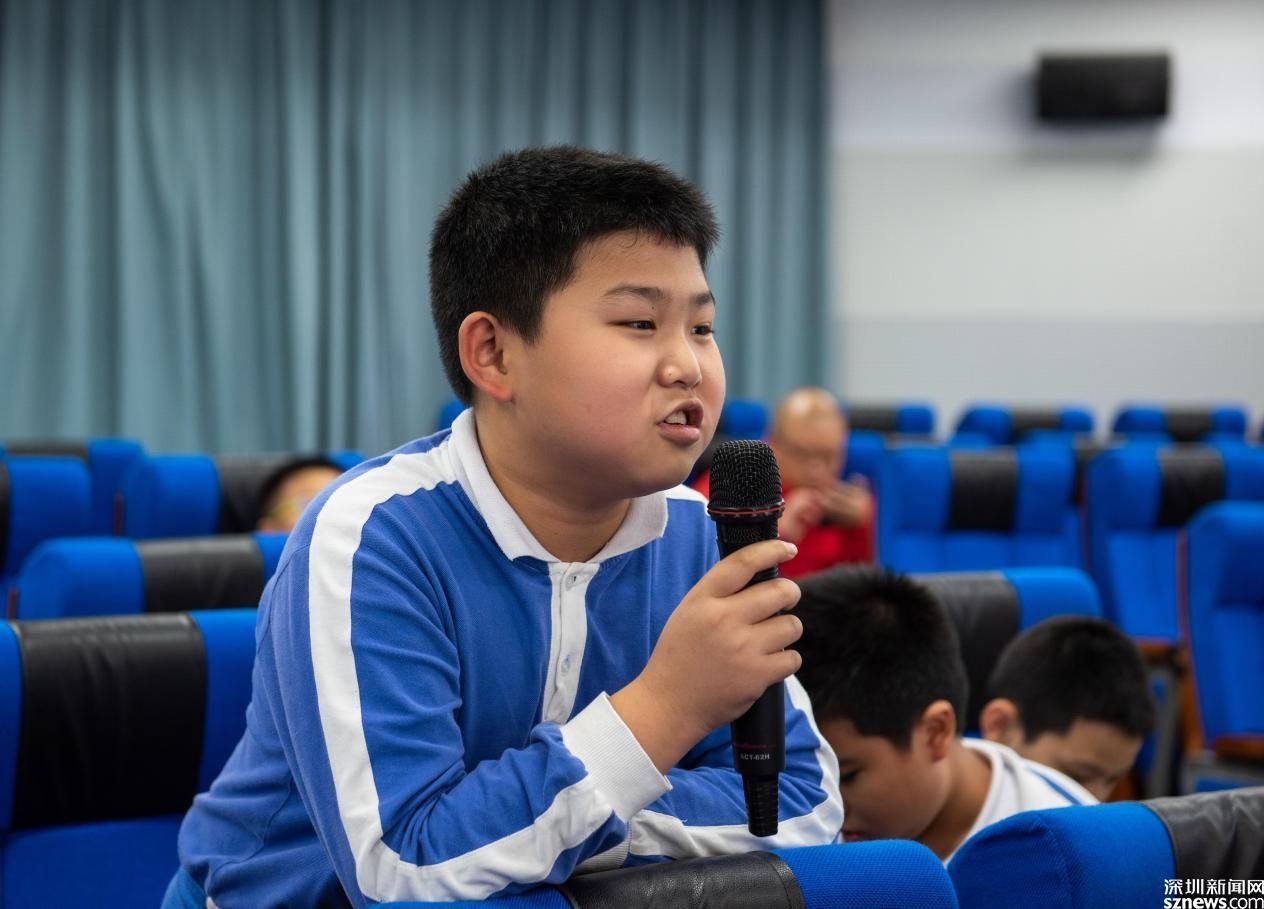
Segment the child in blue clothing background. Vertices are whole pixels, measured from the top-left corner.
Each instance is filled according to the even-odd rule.
[[[792,557],[793,546],[769,540],[719,561],[703,498],[680,486],[715,431],[726,383],[713,333],[718,311],[703,270],[718,233],[712,209],[695,187],[656,164],[563,146],[507,154],[467,177],[438,219],[431,244],[431,303],[446,375],[468,408],[449,429],[363,463],[322,493],[303,514],[261,601],[248,729],[213,788],[197,798],[180,831],[181,868],[163,904],[168,907],[363,906],[394,900],[481,900],[604,867],[833,841],[843,823],[836,760],[819,735],[797,680],[799,620],[791,613],[799,588],[785,579],[742,590],[754,573]],[[741,780],[733,769],[728,726],[769,684],[787,679],[787,765],[780,784],[781,823],[778,835],[761,841],[747,833]]]

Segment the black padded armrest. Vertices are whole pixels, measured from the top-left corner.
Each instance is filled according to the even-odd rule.
[[[1264,879],[1264,786],[1151,800],[1143,803],[1157,814],[1167,828],[1172,841],[1175,859],[1175,877],[1181,879]]]
[[[748,854],[685,860],[661,864],[619,869],[574,877],[559,888],[574,909],[709,909],[805,909],[804,897],[792,873],[783,860],[767,851]]]

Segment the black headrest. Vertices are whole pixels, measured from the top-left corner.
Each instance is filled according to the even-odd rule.
[[[969,691],[966,716],[957,718],[964,730],[975,730],[987,693],[987,683],[1001,653],[1020,630],[1021,612],[1017,591],[1001,573],[956,573],[913,575],[914,579],[928,588],[948,614],[957,632],[969,683]]]
[[[257,605],[265,584],[263,555],[253,537],[246,535],[138,542],[136,547],[141,563],[145,612],[179,612],[197,609],[252,607]]]
[[[264,485],[278,471],[300,458],[290,454],[272,454],[247,456],[224,456],[215,458],[221,494],[220,533],[246,533],[254,530],[259,519],[260,498]]]
[[[574,877],[559,887],[573,909],[717,909],[805,909],[805,900],[794,875],[781,858],[765,851],[744,854],[684,860],[660,864],[619,869]]]
[[[1018,461],[1013,449],[977,451],[954,450],[949,453],[952,478],[948,523],[948,530],[1005,531],[1012,529],[1014,522],[1018,480]]]
[[[1264,877],[1264,787],[1249,788],[1150,800],[1143,803],[1155,812],[1166,826],[1173,845],[1175,861],[1175,879],[1256,880]]]
[[[87,442],[61,441],[28,441],[24,442],[5,443],[5,449],[9,455],[69,457],[77,459],[86,464],[89,462]]]
[[[1157,455],[1160,473],[1160,497],[1158,515],[1158,527],[1184,527],[1204,506],[1225,498],[1225,471],[1223,457],[1214,449],[1198,446],[1160,451]]]
[[[240,456],[220,456],[216,460],[221,496],[220,533],[245,533],[255,530],[260,516],[261,500],[266,487],[280,474],[302,465],[328,465],[341,471],[341,467],[322,454],[298,454],[290,453]]]
[[[862,430],[886,433],[897,433],[899,426],[899,418],[900,408],[893,405],[863,405],[859,406],[849,406],[845,408],[850,428],[854,430]]]
[[[1169,407],[1165,411],[1167,433],[1175,442],[1196,442],[1203,438],[1213,430],[1212,411],[1204,407]]]
[[[188,809],[197,788],[205,715],[206,671],[204,648],[199,629],[187,615],[162,615],[14,622],[21,662],[22,711],[12,828],[22,829],[178,813]]]
[[[1034,430],[1055,430],[1061,428],[1061,411],[1056,408],[1025,407],[1011,409],[1011,441],[1019,441],[1028,433]]]

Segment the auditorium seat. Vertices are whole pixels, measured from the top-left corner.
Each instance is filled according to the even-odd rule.
[[[1083,434],[1091,434],[1095,428],[1092,414],[1087,408],[1077,406],[1039,407],[1017,407],[989,404],[977,404],[967,407],[958,423],[955,434],[980,433],[986,435],[995,445],[1012,445],[1024,441],[1029,434],[1036,431],[1061,433],[1069,438]]]
[[[1164,406],[1152,404],[1135,403],[1122,406],[1114,418],[1112,430],[1117,435],[1150,439],[1161,438],[1180,443],[1186,443],[1235,439],[1240,440],[1245,438],[1247,423],[1246,411],[1238,404],[1223,404],[1204,406]]]
[[[58,537],[81,536],[89,532],[90,512],[90,481],[86,466],[78,459],[63,457],[36,457],[16,456],[0,460],[0,593],[7,591],[31,551],[43,541]]]
[[[768,430],[769,418],[768,408],[761,402],[751,399],[729,398],[723,405],[717,429],[717,436],[722,435],[729,439],[765,439]]]
[[[458,399],[454,398],[450,398],[442,404],[438,413],[434,430],[436,432],[441,431],[450,427],[456,418],[467,407]]]
[[[1222,502],[1203,509],[1188,527],[1183,592],[1184,612],[1202,736],[1210,752],[1188,766],[1184,787],[1192,791],[1204,788],[1217,778],[1224,787],[1232,780],[1264,784],[1264,522],[1264,503]]]
[[[996,448],[978,451],[937,447],[890,449],[883,457],[878,480],[878,561],[894,570],[917,572],[1049,566],[1079,567],[1081,560],[1078,518],[1073,505],[1074,460],[1067,452],[1051,447]]]
[[[149,456],[134,465],[126,477],[120,501],[123,535],[135,539],[173,538],[252,532],[258,519],[259,496],[265,481],[285,464],[311,456],[292,454],[211,457],[206,454]],[[341,451],[318,455],[347,470],[363,459],[357,452]]]
[[[977,731],[979,713],[986,702],[988,681],[1002,651],[1018,633],[1046,619],[1062,615],[1101,616],[1101,605],[1097,591],[1090,578],[1077,568],[1016,568],[995,572],[962,572],[915,574],[913,578],[928,588],[948,613],[958,634],[969,683],[969,700],[965,717],[960,719],[966,731]]]
[[[931,851],[915,842],[894,840],[840,845],[824,845],[694,859],[626,868],[577,876],[561,886],[545,886],[524,894],[486,902],[429,903],[405,902],[380,904],[385,909],[472,909],[478,905],[510,909],[698,909],[702,907],[741,909],[917,909],[954,909],[959,905],[948,874]]]
[[[1220,448],[1201,446],[1162,448],[1129,445],[1100,454],[1090,465],[1087,472],[1086,513],[1091,571],[1098,585],[1106,616],[1141,643],[1172,647],[1180,641],[1177,607],[1177,544],[1182,529],[1202,507],[1220,500],[1264,501],[1264,450],[1235,446]]]
[[[1264,879],[1264,788],[1150,800],[1031,811],[1015,815],[984,829],[962,846],[947,868],[962,906],[983,909],[1022,906],[1026,909],[1108,909],[1176,905],[1174,898],[1195,893],[1188,882],[1198,881],[1203,899],[1227,896],[1228,889],[1206,890],[1209,882],[1218,888],[1228,888],[1228,882]],[[1218,905],[1211,902],[1191,902],[1187,905]]]
[[[259,533],[147,541],[94,537],[54,540],[42,544],[29,556],[17,580],[9,617],[27,620],[89,616],[254,607],[277,565],[287,535]]]
[[[0,446],[0,456],[48,456],[76,458],[87,466],[90,480],[90,508],[88,532],[95,535],[112,535],[118,532],[115,500],[127,472],[133,464],[144,456],[144,448],[137,441],[115,438],[98,438],[80,442],[39,442],[33,441],[7,442]]]
[[[885,405],[848,402],[843,406],[852,432],[857,430],[880,433],[886,436],[918,437],[924,440],[934,435],[935,413],[932,406],[918,402],[905,402]]]
[[[0,626],[0,909],[157,906],[177,866],[176,839],[179,825],[195,794],[208,788],[243,734],[254,650],[254,610],[225,610],[216,612],[5,623]]]

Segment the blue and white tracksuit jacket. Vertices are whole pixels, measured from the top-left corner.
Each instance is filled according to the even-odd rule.
[[[608,700],[642,671],[669,614],[717,558],[713,528],[700,497],[683,487],[635,500],[620,530],[590,563],[560,563],[535,540],[493,483],[480,453],[472,412],[466,411],[450,429],[360,465],[323,494],[301,519],[261,600],[247,730],[212,789],[196,799],[179,832],[180,862],[217,908],[369,906],[377,902],[478,900],[568,878],[571,873],[660,860],[834,841],[843,821],[836,760],[816,729],[804,691],[794,678],[787,681],[787,767],[781,778],[779,835],[760,841],[747,833],[741,782],[733,767],[727,726],[704,739],[665,777],[657,771]]]

